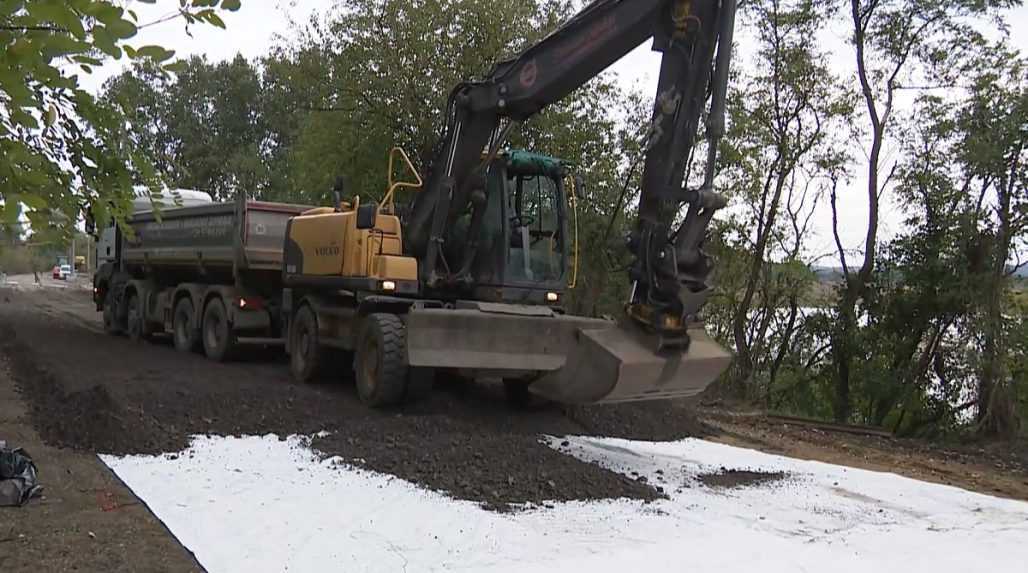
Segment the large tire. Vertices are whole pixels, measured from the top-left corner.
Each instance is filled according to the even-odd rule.
[[[322,348],[320,343],[317,318],[315,313],[310,306],[305,305],[298,310],[291,322],[288,333],[289,339],[290,368],[293,379],[298,382],[309,383],[319,379],[324,373],[326,366],[330,361],[326,349]]]
[[[192,302],[188,296],[184,296],[175,304],[172,317],[172,329],[174,345],[177,350],[184,352],[198,352],[201,348],[201,343],[199,331],[195,324],[196,316]]]
[[[117,320],[116,303],[113,289],[109,288],[105,294],[103,311],[102,315],[103,319],[103,326],[104,332],[110,335],[121,335],[123,332]]]
[[[207,303],[203,316],[202,333],[202,341],[204,352],[209,359],[219,362],[223,362],[230,359],[235,347],[235,338],[228,320],[227,311],[221,298],[214,298]]]
[[[357,390],[362,401],[372,407],[386,407],[400,403],[405,396],[409,369],[406,358],[405,326],[399,317],[393,314],[375,313],[366,317],[358,342],[354,367]]]
[[[145,327],[145,323],[143,301],[137,292],[133,292],[128,295],[126,302],[127,313],[126,326],[128,337],[135,342],[141,342],[147,338],[147,333]]]

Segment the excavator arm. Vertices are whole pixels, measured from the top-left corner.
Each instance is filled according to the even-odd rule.
[[[554,32],[513,59],[497,64],[485,80],[459,84],[448,97],[445,131],[432,163],[426,187],[417,197],[405,229],[408,245],[419,259],[423,283],[431,290],[472,284],[471,271],[486,202],[486,168],[512,128],[572,92],[646,40],[653,38],[653,49],[663,54],[651,125],[645,145],[645,160],[639,199],[638,219],[627,243],[635,259],[630,271],[633,286],[628,307],[629,316],[661,336],[661,346],[687,344],[686,324],[706,301],[711,264],[700,247],[713,212],[725,202],[712,188],[717,142],[723,132],[725,95],[734,24],[735,0],[595,0]],[[703,183],[693,190],[682,185],[708,95],[711,101],[706,130],[708,149]],[[443,247],[456,219],[470,210],[471,220],[461,260],[447,260]],[[685,216],[678,222],[683,205],[687,205]]]

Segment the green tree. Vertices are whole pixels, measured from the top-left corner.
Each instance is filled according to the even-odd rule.
[[[140,64],[105,84],[105,98],[118,104],[130,124],[130,138],[136,148],[142,150],[153,163],[169,186],[207,191],[216,199],[227,200],[240,190],[254,197],[273,195],[267,149],[271,135],[266,127],[262,78],[256,67],[240,55],[231,61],[211,64],[199,56],[178,63],[176,77],[170,77],[151,65]]]
[[[965,173],[968,190],[976,197],[975,212],[979,219],[975,247],[981,288],[979,302],[982,353],[979,371],[977,423],[981,432],[989,435],[1012,436],[1020,427],[1016,402],[1019,392],[1015,385],[1017,378],[1013,373],[1012,338],[1016,331],[1015,323],[1006,316],[1013,312],[1009,263],[1028,240],[1028,79],[1026,61],[1002,45],[986,50],[983,56],[975,60],[975,70],[969,98],[957,114],[957,126],[961,133],[957,158]]]
[[[147,157],[131,146],[125,136],[122,116],[117,109],[97,99],[79,86],[79,74],[87,74],[105,58],[147,60],[156,65],[166,62],[174,53],[155,45],[131,45],[139,24],[135,13],[107,0],[6,0],[0,4],[0,201],[0,222],[12,225],[24,213],[34,226],[56,225],[67,234],[88,206],[101,219],[124,216],[130,204],[133,183],[144,183],[156,187],[155,173]],[[216,9],[238,10],[240,0],[180,0],[177,13],[189,23],[200,22],[224,27]]]
[[[542,37],[559,23],[560,17],[571,14],[568,4],[519,0],[499,4],[485,0],[343,0],[334,20],[323,26],[312,26],[299,45],[287,55],[298,66],[319,56],[321,67],[307,68],[307,84],[325,99],[310,103],[311,110],[293,154],[294,186],[315,198],[323,198],[338,175],[346,178],[354,191],[379,195],[384,185],[385,157],[392,144],[405,148],[419,168],[427,165],[440,132],[447,95],[460,82],[483,76],[497,62]]]
[[[888,423],[896,430],[907,432],[952,425],[966,390],[961,349],[968,345],[968,321],[974,298],[974,281],[968,258],[967,241],[974,228],[970,197],[962,187],[960,166],[953,160],[958,144],[952,105],[937,96],[923,95],[918,101],[909,131],[902,139],[903,159],[896,170],[895,193],[906,216],[903,231],[880,250],[879,263],[862,305],[868,322],[859,332],[860,342],[854,372],[854,407],[865,422],[877,425]]]
[[[813,276],[801,261],[807,221],[817,199],[817,188],[847,160],[834,134],[844,130],[853,106],[828,67],[825,54],[817,47],[816,32],[829,18],[823,7],[807,0],[760,0],[746,4],[744,14],[755,30],[758,44],[747,71],[742,72],[730,99],[730,131],[727,138],[723,175],[741,208],[729,239],[732,248],[724,254],[740,266],[732,281],[719,281],[729,295],[732,309],[731,339],[737,351],[730,379],[737,395],[768,400],[774,379],[790,351],[794,332],[801,321],[800,298],[809,287]]]
[[[909,128],[901,139],[902,158],[895,171],[895,193],[906,217],[903,231],[880,249],[877,266],[860,305],[864,323],[856,333],[851,401],[856,417],[868,423],[889,426],[899,432],[931,432],[968,427],[968,420],[974,419],[979,432],[1010,436],[1018,430],[1018,346],[1013,341],[1018,327],[1010,287],[1008,263],[1014,250],[1025,240],[1025,85],[1023,60],[1000,45],[981,50],[979,55],[961,60],[961,90],[946,97],[924,94],[919,96]]]
[[[895,130],[897,94],[902,90],[916,87],[929,76],[928,71],[942,60],[956,60],[981,47],[980,36],[969,20],[993,15],[997,10],[1020,4],[1020,0],[987,0],[975,2],[952,0],[925,2],[918,0],[851,0],[845,5],[848,9],[857,74],[856,81],[866,112],[864,124],[867,138],[866,190],[869,216],[860,266],[851,265],[836,232],[837,244],[845,278],[837,307],[838,318],[832,336],[832,353],[835,366],[834,417],[841,421],[848,420],[852,412],[850,395],[855,359],[859,352],[859,302],[867,296],[873,278],[878,250],[879,208],[882,195],[890,185],[889,172],[883,169],[883,149]]]

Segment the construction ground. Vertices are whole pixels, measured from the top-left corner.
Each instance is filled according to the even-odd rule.
[[[362,405],[346,377],[306,386],[291,383],[285,358],[276,349],[256,349],[231,364],[219,364],[175,351],[167,341],[140,343],[104,335],[86,283],[19,276],[0,286],[0,439],[26,449],[35,459],[45,494],[20,508],[0,508],[0,571],[150,571],[233,570],[215,565],[235,558],[198,548],[177,533],[173,510],[160,510],[161,494],[151,498],[125,486],[138,474],[115,460],[158,459],[182,465],[195,453],[190,447],[193,436],[302,436],[309,450],[340,463],[337,472],[354,471],[400,479],[402,483],[509,521],[512,515],[614,500],[660,513],[663,501],[688,500],[681,481],[674,482],[663,469],[619,471],[609,463],[594,463],[589,448],[604,443],[675,443],[686,438],[701,438],[712,447],[730,446],[840,466],[886,472],[1010,500],[1028,501],[1028,449],[1018,444],[943,446],[796,422],[700,404],[671,402],[568,408],[540,404],[517,410],[505,404],[500,387],[441,379],[430,399],[396,411],[373,411]],[[726,464],[690,481],[712,491],[773,481],[786,474]],[[151,485],[172,498],[171,505],[205,520],[185,498],[174,500],[177,478]],[[1002,526],[1028,529],[1028,504],[1016,504],[1003,515],[1019,515]],[[593,552],[602,557],[604,541],[596,537]],[[205,463],[202,450],[196,450],[196,464]],[[526,560],[520,570],[539,569]],[[274,512],[258,518],[274,521]]]

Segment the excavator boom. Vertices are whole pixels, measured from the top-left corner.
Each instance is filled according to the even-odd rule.
[[[408,341],[411,364],[484,368],[497,359],[496,344],[504,348],[503,363],[513,365],[551,365],[532,369],[544,373],[529,388],[536,393],[567,403],[655,399],[695,394],[707,386],[728,365],[729,355],[706,336],[696,316],[709,295],[712,264],[701,247],[712,214],[726,202],[713,188],[717,143],[723,132],[724,106],[736,6],[734,0],[595,0],[555,31],[514,58],[497,64],[484,80],[457,85],[448,98],[445,131],[436,152],[424,190],[417,197],[405,228],[408,250],[418,258],[421,284],[430,293],[467,293],[476,285],[472,265],[479,253],[478,240],[489,201],[486,171],[512,128],[571,93],[649,38],[663,55],[652,118],[647,137],[637,220],[627,242],[634,259],[629,272],[632,286],[626,307],[627,319],[619,324],[560,315],[515,317],[470,311],[462,319],[459,337],[440,324],[433,336],[411,336]],[[685,184],[687,167],[708,98],[706,167],[702,184],[692,189]],[[470,222],[459,249],[452,248],[455,239],[449,235],[470,212]],[[411,314],[412,326],[450,318]],[[451,356],[438,365],[432,353],[450,348]],[[492,341],[500,331],[505,339]]]

